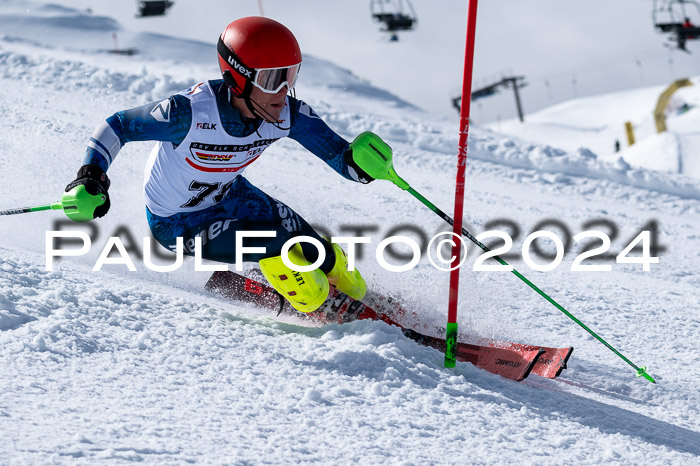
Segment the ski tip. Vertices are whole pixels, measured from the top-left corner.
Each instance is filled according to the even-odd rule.
[[[562,371],[568,367],[568,362],[574,349],[574,347],[567,347],[562,349],[564,355],[563,355],[561,364],[559,368],[556,372],[553,378],[559,377],[560,376]]]
[[[636,377],[643,377],[652,383],[656,383],[654,379],[646,372],[646,366],[641,366],[637,371]]]

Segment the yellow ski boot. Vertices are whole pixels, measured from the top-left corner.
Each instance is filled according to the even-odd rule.
[[[329,293],[329,282],[324,273],[318,268],[309,272],[301,272],[293,271],[283,263],[281,256],[270,257],[259,261],[260,268],[267,281],[297,310],[303,312],[313,312],[325,301]],[[304,256],[299,243],[290,249],[288,254],[290,262],[300,266],[312,265]]]
[[[327,275],[328,281],[340,291],[357,300],[362,300],[366,293],[366,285],[365,281],[358,270],[348,271],[347,255],[339,245],[331,242],[329,238],[324,238],[330,243],[335,253],[335,263],[333,268]]]

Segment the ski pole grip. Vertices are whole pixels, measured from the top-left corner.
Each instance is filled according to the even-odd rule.
[[[393,155],[391,147],[376,134],[370,131],[365,131],[357,136],[351,144],[353,160],[363,171],[373,178],[391,181],[405,191],[410,188],[409,184],[396,174],[393,165]]]

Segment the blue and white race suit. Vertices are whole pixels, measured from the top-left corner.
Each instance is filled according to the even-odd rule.
[[[222,79],[199,83],[164,100],[133,109],[117,112],[97,128],[88,146],[84,164],[98,164],[106,171],[123,145],[131,141],[158,140],[145,167],[144,191],[148,221],[153,235],[166,248],[174,250],[177,238],[183,236],[186,254],[194,254],[194,237],[201,236],[203,245],[202,258],[229,263],[235,262],[235,231],[275,231],[275,238],[246,239],[246,247],[266,247],[265,254],[246,254],[243,260],[254,261],[281,254],[282,245],[291,237],[305,235],[314,237],[326,246],[326,259],[320,268],[327,273],[335,263],[332,249],[308,223],[290,207],[268,195],[253,185],[242,175],[247,166],[255,162],[266,148],[280,138],[290,137],[320,158],[345,178],[358,182],[357,176],[344,160],[343,154],[349,149],[349,143],[330,129],[304,101],[289,97],[281,116],[282,124],[275,125],[260,119],[247,119],[229,103],[229,91]],[[314,246],[303,243],[302,247],[307,258],[313,263],[318,256]]]

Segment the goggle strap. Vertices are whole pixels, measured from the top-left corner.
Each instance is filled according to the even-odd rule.
[[[217,51],[222,58],[234,69],[247,79],[253,80],[255,76],[255,70],[245,65],[237,55],[228,48],[220,36],[217,45]]]

